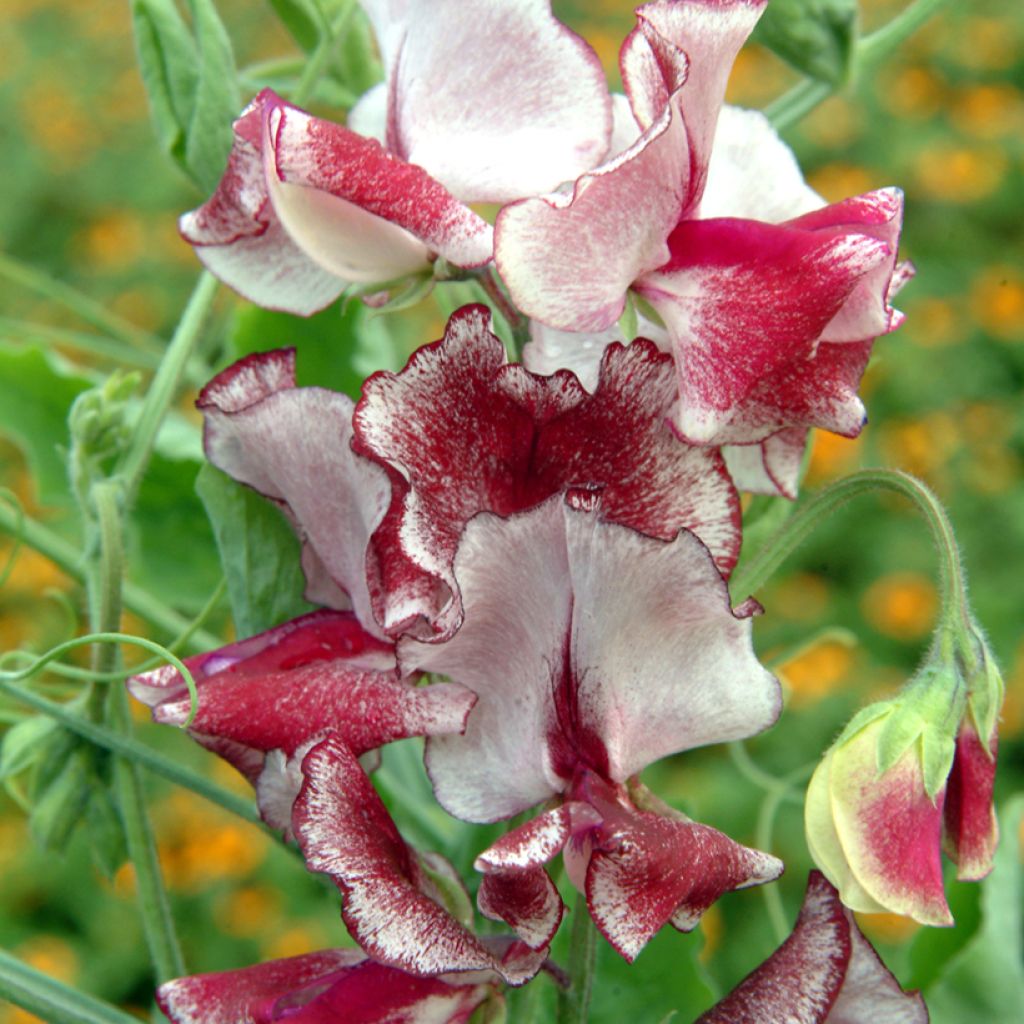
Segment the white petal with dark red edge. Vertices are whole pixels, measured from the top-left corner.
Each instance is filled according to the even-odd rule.
[[[658,64],[675,66],[678,52],[689,58],[685,87],[679,92],[679,110],[686,127],[690,166],[694,172],[689,187],[687,210],[698,201],[703,190],[717,122],[730,70],[737,54],[763,12],[766,0],[656,0],[637,9],[638,26],[624,44],[621,59],[624,83],[638,121],[644,127],[653,122],[661,105],[668,101],[668,91],[656,75],[642,73],[646,62],[636,65],[637,37],[643,34]]]
[[[824,200],[806,184],[793,152],[778,136],[768,120],[760,111],[743,109],[726,105],[720,111],[704,192],[700,203],[698,216],[702,219],[734,217],[779,223],[802,215],[826,205]]]
[[[293,828],[309,869],[329,874],[344,896],[342,916],[352,935],[369,954],[382,963],[423,976],[449,972],[484,970],[495,971],[511,984],[521,984],[534,975],[543,962],[544,952],[502,961],[424,892],[432,887],[417,862],[415,852],[406,845],[354,755],[335,737],[329,737],[311,750],[302,767],[306,779],[293,810]]]
[[[887,188],[848,199],[807,214],[789,223],[794,227],[838,234],[855,231],[874,238],[885,247],[887,257],[865,273],[822,333],[822,341],[835,343],[860,342],[888,333],[898,327],[903,318],[888,302],[912,274],[906,264],[896,276],[896,263],[903,216],[903,192],[895,188]]]
[[[670,104],[659,119],[626,151],[576,181],[572,191],[512,203],[499,213],[495,228],[495,262],[518,308],[528,316],[566,331],[604,331],[614,325],[624,310],[626,291],[638,276],[663,264],[669,256],[666,240],[687,200],[689,175],[685,128]]]
[[[861,1024],[869,1020],[876,1024],[927,1024],[928,1014],[920,995],[903,991],[860,932],[851,915],[840,903],[836,890],[817,872],[811,872],[805,900],[792,934],[772,956],[745,978],[731,993],[698,1019],[697,1024],[836,1024]]]
[[[419,978],[375,962],[360,951],[348,949],[322,951],[233,971],[191,976],[164,983],[156,994],[161,1009],[174,1024],[273,1024],[278,1021],[294,1024],[335,1024],[343,1019],[347,1024],[462,1024],[492,990],[487,984],[450,984],[435,978]]]
[[[433,626],[434,640],[451,636],[461,615],[452,563],[463,526],[478,511],[514,514],[574,485],[600,488],[605,517],[667,540],[684,527],[699,532],[725,572],[735,563],[740,537],[738,501],[718,453],[679,443],[666,423],[677,392],[672,360],[643,339],[626,348],[616,345],[604,350],[594,393],[589,395],[567,372],[543,378],[506,363],[502,345],[490,331],[490,315],[484,306],[466,306],[453,315],[440,342],[419,349],[400,374],[381,372],[368,379],[354,417],[357,451],[384,462],[394,471],[394,495],[386,526],[390,546],[382,549],[381,558],[398,553],[438,583],[424,592],[420,615]],[[413,604],[405,588],[388,585],[382,621],[393,631]]]
[[[637,290],[659,311],[675,341],[680,394],[679,425],[681,436],[699,444],[746,443],[760,440],[789,423],[764,425],[758,401],[759,387],[771,377],[782,383],[813,357],[822,332],[856,288],[861,279],[890,260],[888,245],[866,234],[814,230],[729,219],[681,222],[671,237],[673,260],[637,284]]]
[[[308,316],[332,303],[347,283],[322,268],[292,239],[279,220],[269,196],[262,154],[262,103],[257,98],[235,123],[235,138],[226,171],[214,194],[204,205],[180,218],[180,231],[185,240],[194,246],[198,257],[211,272],[251,302],[266,307]]]
[[[692,534],[683,531],[672,543],[653,541],[633,531],[602,522],[597,516],[566,510],[566,524],[574,612],[570,655],[575,685],[580,729],[600,737],[606,750],[608,777],[621,783],[653,761],[679,751],[753,735],[772,725],[782,708],[778,681],[759,664],[752,649],[750,618],[731,611],[727,588],[706,547]]]
[[[211,462],[237,480],[285,506],[305,543],[315,548],[318,563],[328,571],[332,580],[347,592],[361,624],[370,631],[377,631],[367,585],[366,560],[370,537],[383,518],[390,500],[390,487],[385,470],[351,451],[353,403],[347,396],[321,388],[292,388],[283,369],[295,357],[282,352],[250,356],[221,373],[203,390],[197,403],[205,417],[205,449]]]
[[[605,785],[595,782],[590,799],[604,821],[593,833],[593,850],[586,873],[587,904],[596,926],[625,960],[633,961],[656,932],[667,923],[683,931],[693,930],[706,909],[726,892],[774,880],[783,872],[782,862],[766,853],[746,848],[714,829],[701,824],[636,809],[607,798]]]
[[[480,698],[458,743],[439,737],[427,742],[426,765],[439,801],[451,813],[465,820],[487,822],[508,818],[561,791],[567,782],[555,775],[547,748],[547,738],[556,721],[550,692],[563,671],[571,612],[571,597],[561,501],[556,497],[530,512],[504,519],[484,512],[467,525],[453,565],[464,611],[463,627],[446,643],[433,645],[405,638],[399,644],[399,657],[406,671],[417,668],[444,673],[477,693]]]
[[[434,252],[460,267],[480,266],[491,258],[492,228],[420,167],[389,154],[380,144],[332,122],[317,119],[264,90],[263,97],[264,134],[263,147],[268,186],[277,214],[297,242],[315,261],[348,280],[383,281],[426,266],[428,253]]]
[[[387,145],[396,155],[423,168],[465,202],[501,202],[549,191],[593,167],[606,156],[611,128],[610,100],[600,62],[588,45],[552,16],[548,0],[495,0],[477,7],[469,18],[462,0],[421,0],[405,5],[400,14],[392,5],[369,4],[375,25],[384,35],[389,91]]]

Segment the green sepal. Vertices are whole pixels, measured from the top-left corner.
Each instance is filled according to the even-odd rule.
[[[851,71],[857,37],[858,15],[857,0],[772,0],[752,35],[753,40],[762,44],[803,73],[831,85],[839,85],[847,81]]]
[[[833,748],[837,748],[844,743],[850,740],[865,727],[877,719],[890,712],[892,708],[892,701],[883,701],[865,707],[859,710],[847,724],[833,744]]]
[[[878,774],[886,772],[893,767],[926,729],[926,723],[913,707],[908,707],[898,702],[890,704],[891,712],[879,731],[876,751]]]
[[[196,478],[196,490],[209,516],[219,552],[237,632],[242,637],[258,633],[311,610],[312,606],[302,598],[305,582],[302,572],[299,541],[279,510],[271,502],[209,465],[204,465]]]
[[[618,327],[624,339],[628,342],[636,338],[638,331],[638,319],[636,303],[634,299],[633,294],[630,290],[626,296],[626,300],[623,312],[618,321]]]
[[[998,666],[986,643],[979,635],[979,666],[968,680],[968,707],[976,732],[987,748],[990,739],[996,729],[1005,695],[1005,683]]]
[[[428,273],[406,278],[397,289],[389,292],[389,297],[385,303],[369,307],[366,318],[371,319],[386,314],[402,311],[416,305],[431,293],[435,284],[435,280],[432,274]]]
[[[26,719],[7,729],[0,743],[0,779],[6,779],[17,775],[34,765],[45,751],[47,743],[57,727],[57,723],[52,718],[42,715],[37,715]]]
[[[954,737],[939,729],[928,728],[922,732],[920,740],[920,753],[924,785],[929,798],[934,801],[939,793],[944,787],[951,771],[956,750],[956,742]]]

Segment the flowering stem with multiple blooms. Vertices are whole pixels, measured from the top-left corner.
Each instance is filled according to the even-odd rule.
[[[392,314],[436,289],[471,280],[489,302],[456,308],[440,339],[416,349],[401,372],[374,372],[359,398],[297,383],[294,350],[257,352],[216,373],[198,395],[209,463],[274,504],[295,532],[310,611],[264,623],[254,634],[130,677],[130,694],[232,765],[253,787],[260,818],[340,892],[342,920],[359,949],[329,949],[215,974],[186,976],[147,815],[139,767],[145,765],[250,818],[249,811],[133,741],[124,690],[98,686],[119,673],[118,649],[98,643],[81,717],[0,679],[0,686],[106,753],[163,1011],[176,1024],[500,1021],[506,993],[547,972],[558,981],[557,1024],[589,1020],[600,944],[631,964],[665,925],[689,933],[723,894],[761,885],[781,946],[700,1021],[924,1022],[921,997],[903,992],[858,929],[850,911],[893,910],[932,925],[952,922],[942,887],[940,849],[969,881],[989,871],[997,835],[991,801],[1002,682],[968,608],[958,550],[945,512],[924,485],[899,471],[866,470],[798,503],[778,533],[742,562],[743,492],[795,500],[812,428],[855,437],[866,422],[858,387],[874,342],[903,320],[891,303],[914,269],[897,259],[903,196],[889,188],[828,205],[810,189],[765,115],[723,104],[730,65],[764,11],[765,0],[656,0],[641,7],[619,55],[625,95],[611,96],[594,52],[539,0],[502,0],[472,8],[456,0],[363,1],[386,77],[356,101],[344,126],[304,112],[358,10],[350,0],[330,14],[316,5],[319,38],[288,101],[264,87],[235,122],[226,172],[208,202],[182,218],[181,230],[206,266],[130,431],[123,377],[81,397],[72,411],[71,479],[86,532],[86,579],[94,639],[117,637],[123,605],[147,606],[124,585],[124,527],[168,410],[187,377],[220,280],[257,304],[309,316],[345,295]],[[784,866],[770,851],[775,812],[808,772],[762,773],[736,744],[773,726],[782,711],[782,688],[753,652],[753,596],[819,521],[857,494],[882,487],[906,495],[926,516],[940,550],[942,610],[931,653],[903,693],[860,711],[824,756],[807,787],[806,837],[817,864],[790,938],[775,882]],[[373,781],[384,745],[419,737],[436,802],[462,823],[506,827],[475,859],[477,916],[460,872],[437,851],[417,849],[401,831]],[[722,741],[765,794],[753,850],[663,802],[640,777],[657,760]],[[0,954],[0,993],[61,1023],[120,1024],[119,1012],[68,998]],[[938,5],[924,0],[857,46],[853,67],[879,58]],[[801,114],[829,90],[819,82],[793,93],[772,111],[781,122]],[[565,974],[551,959],[554,940],[571,915]],[[195,32],[212,32],[210,0],[195,1]],[[153,98],[161,117],[180,116],[181,94]],[[506,321],[514,362],[493,327],[491,306]],[[477,212],[484,203],[500,207],[493,226]]]

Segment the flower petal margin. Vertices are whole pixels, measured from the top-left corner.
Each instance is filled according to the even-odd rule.
[[[202,391],[196,404],[204,416],[204,445],[208,459],[218,468],[284,507],[307,551],[304,560],[311,597],[323,598],[340,590],[347,594],[362,626],[378,634],[367,581],[367,561],[370,537],[382,521],[390,501],[390,484],[385,470],[351,451],[353,401],[343,394],[316,387],[295,388],[293,351],[285,350],[249,356],[220,373]]]
[[[302,767],[305,781],[294,806],[292,825],[309,869],[328,874],[344,896],[342,918],[359,945],[380,963],[422,976],[469,971],[490,971],[514,985],[528,981],[542,966],[546,951],[533,951],[521,943],[502,958],[456,921],[436,900],[437,894],[419,863],[415,851],[404,842],[380,799],[351,751],[337,737],[329,736],[307,754]]]
[[[156,992],[159,1007],[173,1024],[333,1024],[343,1019],[347,1024],[461,1024],[493,990],[488,984],[452,984],[436,978],[417,977],[373,961],[358,949],[328,950],[261,964],[239,970],[190,976],[165,983]]]
[[[836,891],[818,871],[811,871],[804,902],[792,934],[772,956],[745,978],[731,993],[699,1018],[696,1024],[810,1024],[840,1024],[868,1020],[881,1024],[928,1024],[928,1014],[920,994],[904,992],[858,929],[850,912],[843,907]]]

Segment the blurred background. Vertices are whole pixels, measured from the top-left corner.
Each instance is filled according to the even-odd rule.
[[[857,441],[818,435],[805,487],[815,488],[862,466],[898,466],[924,479],[949,507],[972,582],[972,601],[1008,681],[996,799],[1024,789],[1024,646],[1021,627],[1024,554],[1024,9],[1008,0],[950,5],[877,69],[786,131],[814,188],[831,201],[893,183],[907,192],[903,253],[919,272],[896,303],[908,314],[904,328],[879,342],[862,390],[871,422]],[[135,59],[128,3],[81,5],[59,0],[5,0],[0,32],[4,173],[0,208],[0,483],[16,492],[29,515],[76,541],[59,447],[71,398],[118,365],[152,371],[192,288],[199,264],[176,230],[176,216],[206,198],[159,153]],[[866,497],[835,515],[759,595],[768,612],[756,626],[759,652],[774,660],[787,688],[790,714],[747,748],[759,766],[781,776],[815,760],[858,706],[892,691],[912,673],[927,644],[937,608],[934,553],[924,524],[899,498]],[[270,840],[198,798],[152,779],[152,811],[189,969],[208,971],[345,943],[335,897]],[[0,944],[45,972],[145,1015],[153,984],[134,908],[131,867],[104,876],[77,832],[65,853],[42,850],[29,831],[17,777],[0,794]],[[213,369],[254,348],[300,343],[300,376],[352,390],[364,374],[384,363],[397,368],[414,346],[439,336],[444,319],[435,305],[364,324],[362,312],[329,310],[308,323],[254,310],[223,289],[199,355]],[[198,467],[192,394],[182,403],[143,489],[130,542],[131,579],[193,616],[221,579],[215,544],[192,485]],[[761,895],[753,891],[723,898],[693,937],[663,934],[618,986],[652,984],[677,961],[682,943],[697,949],[701,984],[726,990],[774,948]],[[81,588],[42,556],[22,548],[0,592],[0,647],[42,651],[82,627]],[[745,779],[723,748],[664,762],[649,774],[652,788],[693,816],[752,845],[765,795]],[[865,916],[861,923],[905,985],[928,986],[979,928],[979,887],[948,883],[957,929],[925,935],[900,917]],[[298,52],[267,6],[254,0],[219,0],[241,69]],[[795,71],[756,44],[740,54],[728,99],[762,108],[799,79]],[[555,3],[555,10],[593,43],[613,74],[619,43],[634,21],[627,3]],[[787,917],[794,917],[809,867],[798,801],[782,801],[774,821],[773,851],[788,863],[780,888]],[[143,738],[245,793],[229,768],[139,718]],[[37,276],[69,285],[109,311],[122,333],[112,343],[84,308],[71,311]],[[868,29],[893,17],[902,4],[870,0],[862,13]],[[24,1024],[36,1018],[0,1002],[0,1024]],[[227,604],[220,602],[207,627],[229,636]],[[0,700],[0,723],[18,721],[18,709]],[[126,629],[146,633],[147,625],[128,616]]]

